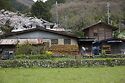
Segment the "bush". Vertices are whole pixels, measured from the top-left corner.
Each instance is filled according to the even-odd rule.
[[[16,55],[15,58],[18,59],[26,59],[26,56],[24,55]]]
[[[112,64],[112,59],[106,59],[106,62],[108,66],[113,66],[111,67],[115,66]]]
[[[26,55],[31,54],[32,49],[33,49],[32,45],[28,44],[30,43],[25,43],[23,44],[18,44],[16,47],[16,53],[17,55],[24,54]]]
[[[44,55],[43,53],[44,57],[45,57],[49,59],[52,58],[53,54],[51,51],[45,51]]]
[[[125,58],[125,55],[121,55],[120,53],[120,55],[116,54],[111,54],[107,55],[102,55],[99,57],[104,58]]]
[[[27,42],[23,43],[25,44],[18,44],[16,47],[16,54],[18,55],[22,54],[23,55],[32,55],[30,54],[34,55],[39,54],[43,54],[45,50],[43,45],[36,46],[32,45]]]
[[[31,55],[30,54],[29,59],[50,59],[52,57],[44,54],[41,55]]]
[[[103,49],[101,54],[100,52],[100,55],[101,57],[105,57],[106,55],[105,49],[104,51]]]
[[[50,54],[40,54],[38,55],[16,55],[15,58],[18,59],[32,59],[30,60],[35,59],[51,59],[52,57],[52,55]]]

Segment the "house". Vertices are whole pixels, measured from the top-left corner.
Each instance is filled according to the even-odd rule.
[[[83,29],[85,39],[86,38],[93,38],[99,41],[101,40],[108,39],[113,37],[113,31],[117,30],[117,28],[113,26],[103,22],[99,22],[95,24],[94,24]]]
[[[48,48],[51,49],[49,50],[54,52],[61,51],[65,51],[62,53],[66,53],[69,50],[74,52],[78,52],[78,48],[77,37],[72,34],[64,32],[54,31],[48,29],[40,28],[34,28],[26,30],[15,32],[13,32],[6,34],[0,36],[1,37],[0,44],[1,51],[5,51],[9,50],[7,51],[15,50],[16,45],[18,44],[22,44],[26,42],[27,42],[34,45],[40,45],[44,43],[48,43]],[[72,48],[67,49],[65,48],[70,47]],[[56,51],[55,49],[53,49],[51,48],[56,48]],[[59,49],[58,51],[57,48]],[[64,50],[65,49],[67,50]]]
[[[104,52],[107,54],[125,54],[125,39],[115,38],[108,38],[110,39],[101,40],[100,43],[100,47],[103,53]]]
[[[95,46],[96,47],[98,48],[99,46],[100,50],[98,51],[102,52],[102,50],[106,52],[108,54],[117,54],[115,53],[119,54],[121,53],[120,50],[123,50],[123,47],[120,47],[124,44],[122,43],[125,43],[122,39],[114,38],[113,33],[113,32],[117,30],[117,28],[111,25],[107,24],[103,22],[99,22],[95,24],[94,24],[83,29],[84,37],[86,38],[80,38],[78,39],[78,43],[81,50],[82,50],[81,48],[84,47],[86,48],[86,53],[89,55],[91,55],[93,51],[92,48],[93,50]],[[110,41],[114,41],[109,43],[108,43],[110,39]],[[118,49],[120,51],[114,51]],[[119,45],[119,48],[117,48],[118,46],[116,45]]]
[[[16,12],[16,13],[11,11],[7,11],[3,9],[1,10],[0,11],[0,25],[4,25],[9,19],[11,27],[13,27],[13,28],[12,32],[16,32],[21,31],[28,29],[39,27],[48,29],[53,30],[57,30],[60,31],[65,29],[63,28],[55,27],[58,25],[56,23],[52,23],[45,20],[41,18],[42,19],[39,19],[35,17],[28,17],[24,14],[22,14],[18,12]],[[1,30],[0,31],[2,34]]]

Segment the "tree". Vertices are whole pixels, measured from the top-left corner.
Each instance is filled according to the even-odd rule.
[[[42,18],[49,21],[51,16],[51,14],[48,7],[45,3],[41,1],[38,1],[32,5],[31,10],[32,15],[38,17],[38,18]]]
[[[11,0],[11,3],[13,7],[14,12],[15,11],[19,11],[23,13],[27,10],[28,10],[29,7],[21,3],[16,0]]]
[[[59,22],[63,27],[67,29],[71,29],[72,31],[77,32],[82,31],[80,30],[88,26],[96,23],[100,21],[106,22],[107,24],[107,9],[106,5],[107,1],[91,0],[65,0],[65,3],[61,4],[58,4],[58,8],[57,6],[52,6],[51,12],[52,14],[52,18],[53,22],[56,22],[57,18],[55,17],[57,17],[57,13],[56,13],[58,10],[58,18]],[[110,0],[111,5],[110,8],[110,23],[114,26],[118,27],[119,26],[119,22],[123,19],[124,14],[125,7],[124,3],[125,1],[121,0],[121,1],[114,0]],[[52,0],[48,0],[50,1]]]
[[[44,3],[47,5],[51,8],[56,2],[57,1],[59,3],[65,3],[65,0],[48,0]]]
[[[13,29],[15,27],[10,26],[11,22],[10,24],[10,20],[7,20],[5,24],[3,25],[1,25],[0,30],[4,33],[10,33]]]
[[[11,10],[12,6],[11,5],[11,0],[0,0],[0,10],[3,9]]]

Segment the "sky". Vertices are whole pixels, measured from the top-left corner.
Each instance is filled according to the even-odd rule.
[[[42,0],[44,2],[48,0]],[[33,0],[35,2],[38,0]]]

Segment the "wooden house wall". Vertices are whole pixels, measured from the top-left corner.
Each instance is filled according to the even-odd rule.
[[[125,42],[120,43],[118,44],[119,43],[115,44],[112,44],[111,47],[111,51],[112,49],[111,53],[114,54],[125,54]]]
[[[112,28],[102,25],[97,25],[99,26],[94,26],[90,28],[85,31],[85,37],[94,38],[98,40],[102,40],[110,38],[112,38],[112,32],[113,34]],[[96,34],[97,32],[97,36]]]
[[[111,47],[111,54],[121,54],[121,44],[112,44]]]
[[[111,48],[111,54],[125,54],[125,42],[119,43],[105,43],[107,42],[104,43],[100,46],[105,45],[109,45]]]

